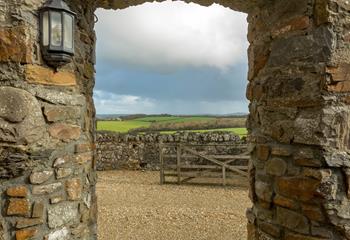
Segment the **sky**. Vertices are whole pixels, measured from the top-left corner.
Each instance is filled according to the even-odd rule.
[[[216,4],[208,7],[203,7],[193,3],[175,2],[166,1],[161,3],[149,3],[121,10],[98,10],[96,14],[99,20],[96,25],[97,45],[96,85],[94,91],[95,106],[98,114],[131,114],[135,113],[158,114],[164,113],[173,114],[227,114],[239,112],[248,112],[248,102],[245,97],[248,67],[247,58],[247,23],[245,14],[233,11]]]

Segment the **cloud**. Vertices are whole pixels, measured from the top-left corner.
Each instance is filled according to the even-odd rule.
[[[139,6],[117,11],[107,10],[97,10],[99,21],[96,26],[98,50],[97,55],[100,62],[112,64],[116,66],[125,65],[133,65],[152,69],[158,71],[170,71],[177,68],[188,67],[212,67],[224,70],[235,64],[246,61],[246,50],[248,46],[246,38],[247,26],[246,15],[215,4],[209,7],[204,7],[191,3],[165,1],[161,3],[146,3]]]
[[[152,114],[159,113],[182,114],[223,114],[239,112],[247,112],[247,103],[245,100],[237,101],[198,101],[180,100],[182,99],[160,101],[155,99],[143,98],[138,96],[124,95],[120,95],[102,91],[95,91],[94,99],[98,114],[128,114],[139,113]]]
[[[95,106],[99,114],[118,113],[127,113],[125,114],[135,113],[152,112],[155,108],[155,104],[152,99],[143,98],[138,96],[126,95],[119,95],[104,91],[94,90],[94,96]]]

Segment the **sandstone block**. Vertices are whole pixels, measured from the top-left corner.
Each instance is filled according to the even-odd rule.
[[[74,73],[62,71],[58,72],[54,72],[51,68],[48,68],[37,65],[27,65],[26,68],[26,80],[30,83],[47,85],[68,86],[75,86],[76,84],[76,78]]]
[[[31,56],[32,48],[31,49],[32,44],[29,41],[26,27],[23,24],[18,26],[13,26],[9,28],[2,27],[0,30],[0,62],[9,62],[11,61],[21,63],[28,63],[32,62],[32,54]]]
[[[8,205],[7,211],[7,215],[12,216],[12,215],[23,216],[28,216],[30,211],[30,205],[28,200],[26,199],[10,199]]]
[[[7,189],[6,194],[11,197],[27,197],[28,193],[28,188],[25,186],[14,186],[16,187],[11,187]]]
[[[68,121],[73,121],[78,120],[81,114],[80,111],[80,108],[76,107],[64,106],[65,107],[59,106],[46,106],[44,109],[44,113],[46,117],[46,118],[49,122]]]
[[[71,179],[66,181],[66,190],[68,197],[69,200],[79,200],[81,197],[82,190],[81,181],[80,179]]]
[[[80,143],[82,144],[77,144],[75,147],[75,153],[84,153],[89,152],[95,148],[92,143]]]
[[[274,38],[286,33],[293,31],[302,30],[307,29],[310,25],[310,20],[309,16],[301,16],[293,19],[287,23],[282,26],[280,26],[276,29],[272,30],[272,35]]]
[[[284,208],[278,207],[277,208],[277,223],[287,228],[297,232],[308,234],[309,232],[309,227],[307,218],[302,215],[298,213]]]
[[[313,199],[313,198],[317,196],[317,189],[320,184],[320,182],[321,181],[310,178],[302,177],[282,177],[277,179],[277,192],[282,195],[289,198],[304,201],[309,201]]]
[[[58,124],[54,124],[49,127],[49,132],[52,137],[63,141],[76,140],[80,138],[81,130],[79,126],[65,124],[61,124],[57,123]]]
[[[259,226],[260,229],[266,233],[268,233],[268,234],[273,236],[274,237],[279,238],[281,234],[281,228],[275,225],[268,223],[260,223]]]
[[[256,148],[256,152],[258,159],[265,161],[268,159],[270,153],[270,149],[268,145],[257,145]]]
[[[279,195],[276,195],[273,200],[274,204],[278,205],[279,206],[290,209],[296,209],[298,208],[298,204],[293,200]]]
[[[16,240],[28,240],[33,239],[38,232],[39,231],[35,228],[30,228],[32,229],[25,229],[16,231]]]
[[[63,195],[58,195],[60,196],[55,196],[51,198],[50,199],[50,203],[52,204],[56,204],[64,201],[65,199]]]
[[[89,153],[84,153],[76,155],[75,160],[76,163],[79,164],[85,164],[89,162],[92,162],[93,157],[91,152],[87,152]]]
[[[325,219],[324,215],[320,207],[312,205],[306,204],[302,204],[302,210],[304,215],[309,219],[313,221],[323,222]]]
[[[41,184],[49,180],[53,175],[53,171],[43,171],[41,172],[33,172],[30,176],[30,182],[33,184]]]
[[[291,148],[284,146],[273,146],[271,149],[271,154],[277,156],[287,156],[285,157],[291,156],[293,152]]]

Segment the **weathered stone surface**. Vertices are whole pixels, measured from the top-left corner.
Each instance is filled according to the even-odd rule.
[[[286,208],[293,209],[297,209],[298,207],[298,206],[297,202],[291,199],[278,195],[276,195],[273,200],[274,204],[277,204],[275,205],[280,206]]]
[[[279,238],[281,234],[281,228],[278,226],[268,223],[260,223],[259,226],[260,229],[266,233],[268,233],[268,234],[273,236],[274,237]]]
[[[45,170],[47,171],[37,172],[33,172],[30,176],[30,182],[33,184],[40,184],[44,183],[50,179],[53,175],[53,171],[51,170]]]
[[[84,106],[85,104],[85,98],[83,95],[77,94],[71,94],[51,89],[49,91],[44,88],[38,87],[35,89],[35,93],[38,98],[43,99],[43,100],[52,104],[58,104],[70,106]]]
[[[63,157],[57,158],[54,162],[53,167],[56,167],[54,168],[62,166],[68,163],[69,163],[70,159],[70,157],[69,156],[65,156]]]
[[[27,65],[26,68],[26,79],[29,83],[40,84],[48,85],[67,86],[72,86],[76,85],[76,78],[74,73],[72,73],[64,71],[55,72],[50,68],[43,67],[38,65]]]
[[[287,233],[285,237],[285,240],[325,240],[325,238],[314,237],[305,235],[298,234],[292,233]]]
[[[54,124],[49,127],[49,132],[52,137],[57,139],[65,141],[76,140],[80,138],[81,131],[80,127],[75,125],[64,124],[56,123],[58,124]]]
[[[79,200],[81,197],[82,188],[81,181],[80,179],[71,179],[66,181],[66,190],[68,197],[69,200]]]
[[[8,28],[3,26],[0,30],[0,62],[7,62],[11,61],[21,63],[29,63],[32,61],[31,50],[31,44],[29,44],[28,34],[26,26],[22,25],[17,26],[13,26]]]
[[[269,184],[264,182],[258,181],[256,181],[255,184],[255,191],[257,196],[261,199],[267,202],[271,202],[272,201],[273,191],[272,186]]]
[[[287,169],[287,163],[282,159],[278,158],[274,158],[270,160],[266,163],[266,172],[269,174],[277,176],[282,176],[286,173]]]
[[[28,200],[26,199],[10,199],[8,204],[7,211],[7,215],[12,216],[12,215],[21,216],[28,216],[30,211],[30,205]]]
[[[56,204],[61,202],[65,200],[65,197],[62,195],[57,195],[59,196],[55,196],[50,199],[50,203],[52,204]]]
[[[302,204],[302,210],[304,215],[309,219],[313,221],[316,221],[321,222],[325,220],[325,218],[321,208],[313,205],[306,204]]]
[[[28,188],[25,186],[14,186],[16,187],[11,187],[7,189],[6,194],[11,197],[27,197],[28,193]]]
[[[311,178],[299,177],[282,177],[277,180],[277,189],[278,193],[289,198],[296,199],[303,201],[309,201],[311,200],[318,195],[317,193],[317,189],[320,185],[320,181]]]
[[[49,122],[51,122],[66,121],[64,122],[71,121],[76,122],[77,118],[78,120],[81,115],[80,110],[80,108],[76,107],[67,107],[57,106],[53,106],[49,105],[51,106],[45,106],[44,111],[46,118]]]
[[[56,170],[56,178],[59,179],[65,178],[71,175],[72,173],[73,175],[73,169],[71,168],[60,168]]]
[[[50,228],[56,228],[65,225],[65,224],[77,222],[80,219],[77,219],[78,215],[78,206],[76,203],[64,202],[50,207],[48,211],[48,223]]]
[[[308,234],[309,230],[309,226],[308,223],[307,218],[300,214],[294,211],[279,207],[277,207],[277,223],[287,228],[297,232]]]
[[[310,25],[310,18],[307,16],[299,16],[294,19],[293,19],[286,23],[281,26],[276,27],[273,31],[272,29],[272,36],[276,38],[277,37],[286,33],[298,30],[302,30],[307,29]]]
[[[34,195],[38,195],[49,194],[53,193],[62,189],[62,183],[58,182],[59,183],[54,183],[46,185],[38,186],[33,186],[32,192]]]
[[[277,156],[291,156],[293,152],[291,148],[290,147],[282,146],[273,146],[271,149],[271,154]]]
[[[270,149],[269,146],[265,145],[257,145],[256,148],[257,155],[258,159],[265,161],[268,159],[270,153]]]
[[[44,204],[41,202],[35,202],[33,206],[32,214],[32,218],[42,218],[44,213],[44,208],[45,210]]]
[[[69,238],[69,230],[65,227],[63,228],[52,232],[46,236],[45,236],[44,240],[68,240]]]
[[[16,222],[16,228],[20,229],[22,228],[26,228],[39,225],[43,224],[43,219],[41,218],[35,218],[33,219],[21,219]]]
[[[29,240],[34,238],[32,237],[35,237],[38,232],[38,229],[34,228],[29,228],[31,229],[25,229],[16,231],[16,240]]]
[[[25,145],[30,144],[44,142],[47,138],[46,128],[44,118],[43,118],[40,106],[37,100],[29,93],[20,89],[9,87],[0,87],[0,94],[1,98],[0,103],[0,142],[23,144]]]

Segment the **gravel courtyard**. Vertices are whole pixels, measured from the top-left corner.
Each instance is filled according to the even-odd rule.
[[[246,240],[246,226],[245,211],[251,204],[248,198],[247,184],[241,183],[236,187],[185,185],[180,186],[174,185],[159,185],[159,174],[155,172],[111,171],[107,172],[99,172],[97,188],[99,212],[98,221],[99,240]]]

